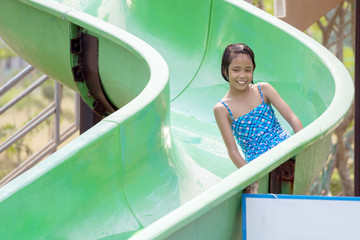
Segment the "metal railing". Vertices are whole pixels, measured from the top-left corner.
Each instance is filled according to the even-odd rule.
[[[73,123],[68,126],[65,130],[60,131],[60,127],[61,105],[63,88],[62,84],[55,82],[54,95],[54,101],[23,126],[15,132],[3,142],[0,145],[0,153],[6,150],[39,125],[51,116],[55,115],[54,126],[54,134],[47,144],[20,164],[12,171],[0,181],[0,186],[2,186],[26,171],[48,155],[56,151],[59,145],[69,138],[79,130],[80,120],[79,112],[80,104],[80,96],[76,92],[75,99],[75,118]],[[44,83],[49,77],[45,75],[42,75],[32,84],[10,101],[0,108],[0,115],[12,107],[18,102]],[[0,97],[6,93],[23,80],[30,73],[36,69],[29,65],[0,88]]]

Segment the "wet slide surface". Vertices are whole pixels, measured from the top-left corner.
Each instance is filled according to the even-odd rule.
[[[101,122],[18,178],[0,188],[0,239],[129,239],[241,239],[240,201],[242,190],[253,181],[260,181],[260,193],[268,193],[269,173],[291,157],[296,159],[293,194],[305,194],[320,171],[327,155],[331,132],[346,113],[352,101],[353,92],[352,81],[344,66],[328,51],[304,34],[243,1],[208,0],[192,1],[89,0],[85,1],[0,0],[0,37],[19,55],[52,78],[79,92],[90,106],[101,113],[109,112]],[[228,156],[213,117],[213,106],[227,91],[227,84],[222,78],[220,72],[221,55],[227,44],[244,41],[254,50],[257,67],[254,77],[255,82],[270,82],[300,118],[306,128],[236,172]],[[86,43],[86,37],[96,40],[97,73],[95,79],[99,79],[101,87],[94,88],[92,68],[85,70],[79,79],[73,73],[74,67],[81,66],[87,69],[86,54],[95,47],[84,47],[74,52],[70,41],[77,38]],[[279,115],[281,122],[290,133],[290,128]]]

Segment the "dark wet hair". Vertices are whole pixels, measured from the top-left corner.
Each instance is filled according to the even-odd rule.
[[[253,65],[254,71],[256,66],[255,61],[255,57],[253,52],[250,47],[242,43],[235,43],[237,44],[232,44],[228,45],[224,51],[222,58],[221,71],[221,73],[223,77],[227,82],[228,80],[228,68],[231,63],[238,53],[239,54],[246,54],[251,58]]]

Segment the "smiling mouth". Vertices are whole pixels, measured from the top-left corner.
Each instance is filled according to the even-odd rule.
[[[246,83],[246,81],[236,81],[237,83],[242,84]]]

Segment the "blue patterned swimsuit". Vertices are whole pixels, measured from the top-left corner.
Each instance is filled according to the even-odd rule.
[[[220,101],[228,110],[232,120],[232,124],[231,126],[232,132],[237,142],[241,147],[245,155],[245,161],[250,162],[262,154],[286,139],[290,137],[290,136],[281,126],[274,113],[273,109],[270,104],[265,103],[262,91],[259,83],[258,86],[262,99],[262,103],[255,108],[250,112],[236,119],[234,119],[232,112],[224,101]]]

